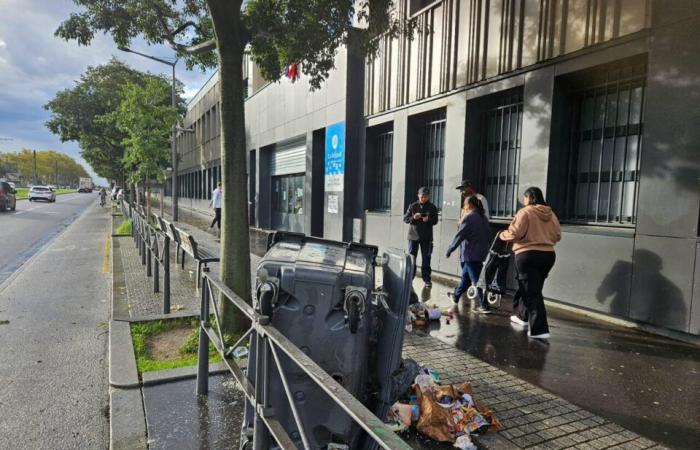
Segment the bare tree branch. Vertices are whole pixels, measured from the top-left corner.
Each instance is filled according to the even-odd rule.
[[[201,32],[201,30],[198,25],[190,21],[171,31],[165,18],[161,11],[158,11],[157,16],[165,33],[162,37],[168,44],[173,49],[179,52],[191,54],[202,54],[216,49],[216,40],[212,39],[193,45],[187,45],[179,43],[175,41],[175,36],[191,26]]]

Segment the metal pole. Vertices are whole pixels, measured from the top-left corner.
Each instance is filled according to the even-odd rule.
[[[153,269],[154,281],[154,293],[160,293],[160,282],[159,277],[160,279],[159,261],[160,255],[159,253],[160,249],[158,245],[158,239],[157,235],[153,235],[155,252],[154,250],[154,265]]]
[[[163,287],[164,293],[164,308],[163,312],[166,314],[170,314],[170,237],[166,234],[164,238],[164,255],[163,259],[164,275]]]
[[[171,199],[172,203],[172,220],[177,223],[178,219],[178,202],[177,181],[178,167],[176,141],[176,124],[173,124],[172,129],[171,147],[172,169],[171,181],[172,185]],[[176,109],[176,87],[175,68],[177,61],[172,65],[172,82],[171,97],[172,107]]]
[[[200,325],[199,335],[198,356],[197,387],[197,395],[207,395],[208,391],[209,359],[208,351],[209,341],[209,337],[204,328],[209,322],[209,286],[208,279],[205,278],[201,292]]]

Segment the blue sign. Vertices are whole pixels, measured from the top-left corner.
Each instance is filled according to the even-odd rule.
[[[329,192],[338,192],[343,191],[343,186],[345,159],[345,122],[340,122],[326,127],[325,150],[325,191]]]

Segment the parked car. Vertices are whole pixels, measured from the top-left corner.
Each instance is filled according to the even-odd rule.
[[[0,211],[4,211],[8,209],[14,211],[16,208],[16,192],[14,188],[7,182],[0,182]]]
[[[55,194],[53,190],[46,186],[34,186],[29,190],[28,197],[29,201],[44,200],[51,202],[55,202],[56,198]]]

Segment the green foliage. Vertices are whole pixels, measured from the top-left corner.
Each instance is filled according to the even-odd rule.
[[[54,98],[44,106],[52,115],[45,125],[63,141],[77,141],[81,149],[81,155],[98,175],[110,179],[120,180],[124,172],[123,158],[125,151],[123,141],[127,136],[113,121],[105,120],[105,116],[113,112],[121,105],[123,98],[123,87],[129,83],[144,85],[147,80],[156,80],[164,86],[168,86],[168,92],[161,101],[171,103],[170,79],[135,70],[113,57],[107,64],[88,68],[73,88],[59,91]],[[181,97],[182,83],[176,83],[179,111],[184,112],[184,102]]]
[[[155,79],[147,79],[143,85],[128,82],[122,89],[122,101],[118,108],[113,112],[102,117],[99,121],[106,123],[114,123],[118,129],[124,133],[125,137],[122,142],[126,149],[123,160],[125,166],[130,169],[129,179],[136,182],[146,179],[157,180],[161,184],[165,179],[164,168],[170,159],[169,143],[171,134],[171,128],[178,118],[178,113],[166,100],[171,88]]]
[[[116,234],[123,235],[131,235],[132,231],[133,222],[132,219],[127,219],[126,221],[122,222],[116,230]]]
[[[242,48],[249,44],[249,52],[267,80],[274,81],[281,77],[286,66],[292,63],[300,63],[313,88],[319,88],[334,66],[334,57],[341,46],[351,44],[355,50],[365,55],[373,55],[378,49],[378,37],[387,34],[394,36],[400,33],[412,33],[416,21],[406,16],[397,16],[393,0],[252,0],[246,2],[226,0],[187,0],[180,2],[161,0],[73,0],[82,7],[80,12],[74,13],[60,25],[55,34],[65,40],[75,40],[81,45],[89,45],[97,32],[104,32],[111,35],[118,46],[128,46],[134,37],[141,36],[150,44],[170,44],[190,68],[197,66],[203,68],[213,67],[217,63],[214,51],[202,51],[198,45],[218,38],[219,43],[227,38],[220,29],[215,37],[210,11],[227,16],[217,19],[231,21],[226,31],[240,38]],[[231,9],[240,11],[240,21],[228,16]]]
[[[165,370],[180,367],[196,365],[197,361],[198,339],[198,323],[196,319],[175,319],[173,320],[162,320],[147,322],[131,323],[131,330],[132,338],[136,359],[138,373],[152,371]],[[148,351],[148,343],[149,339],[159,334],[173,329],[183,327],[193,328],[192,334],[185,345],[179,349],[181,357],[169,360],[156,360],[152,358]],[[209,349],[209,358],[210,362],[217,362],[221,360],[213,345],[210,342]],[[192,339],[193,335],[196,343],[192,345],[188,344]]]
[[[62,185],[77,184],[80,177],[89,177],[87,171],[71,157],[66,154],[51,150],[36,151],[37,184],[57,184]],[[6,173],[18,173],[23,183],[33,183],[34,161],[33,151],[29,149],[24,149],[20,151],[12,153],[0,153],[0,176],[5,176]]]

